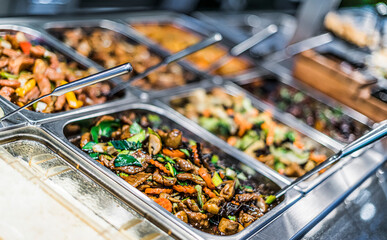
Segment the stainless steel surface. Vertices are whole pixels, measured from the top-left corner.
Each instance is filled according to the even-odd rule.
[[[227,54],[222,57],[215,62],[210,66],[206,72],[206,73],[210,73],[215,70],[229,62],[232,58],[233,57],[238,56],[251,48],[262,41],[266,39],[278,31],[278,27],[276,25],[272,24],[265,28],[254,35],[238,44],[230,49]]]
[[[11,112],[0,118],[0,122],[19,112],[23,109],[31,106],[35,103],[46,97],[53,96],[60,96],[68,92],[74,91],[87,86],[119,76],[128,73],[132,71],[132,66],[128,63],[121,65],[89,76],[69,83],[56,87],[51,93],[41,96],[27,104],[22,107],[20,107],[12,112]],[[119,91],[115,92],[116,93]]]
[[[272,53],[269,55],[265,57],[265,61],[263,64],[266,68],[270,65],[272,65],[281,62],[290,58],[297,54],[307,50],[312,49],[317,47],[328,43],[332,41],[333,39],[332,35],[329,33],[325,33],[320,35],[319,35],[299,41],[300,42],[293,43],[282,50]]]
[[[158,107],[159,103],[155,102],[151,105],[147,103],[131,103],[121,99],[120,104],[109,103],[110,106],[100,106],[93,111],[88,111],[81,114],[76,113],[69,118],[65,118],[59,121],[47,122],[41,126],[48,131],[52,137],[56,139],[62,147],[61,152],[71,152],[71,158],[87,167],[88,176],[104,186],[110,191],[122,199],[137,211],[138,211],[164,230],[173,234],[173,236],[185,239],[243,239],[247,238],[256,230],[269,223],[270,220],[277,216],[294,203],[301,195],[296,191],[289,192],[285,197],[284,201],[257,221],[250,225],[246,230],[234,235],[228,236],[217,236],[208,234],[182,223],[163,208],[123,180],[108,169],[95,162],[88,156],[69,142],[64,135],[63,128],[66,124],[80,120],[87,119],[107,114],[111,114],[127,110],[137,110],[155,113],[172,122],[176,127],[194,138],[210,142],[217,152],[224,152],[230,160],[252,167],[264,180],[268,177],[270,178],[264,181],[273,181],[281,186],[286,184],[282,180],[275,177],[266,175],[262,170],[258,168],[248,159],[233,154],[229,147],[221,147],[214,143],[213,136],[209,135],[202,131],[198,132],[192,128],[190,124],[174,112]]]
[[[341,167],[339,171],[336,172],[309,192],[302,198],[279,217],[258,232],[252,237],[255,239],[267,239],[268,235],[272,239],[299,239],[317,223],[333,210],[351,193],[363,182],[371,175],[386,161],[386,157],[379,153],[369,150],[364,155],[362,158],[357,158]]]
[[[159,63],[147,69],[143,72],[137,75],[130,79],[126,82],[123,82],[114,87],[109,94],[109,95],[113,95],[120,91],[121,90],[130,86],[131,82],[141,79],[147,76],[151,73],[173,62],[177,61],[181,59],[202,49],[212,45],[222,40],[222,36],[218,33],[216,33],[198,43],[169,56]]]
[[[251,48],[250,53],[255,57],[261,57],[273,52],[283,49],[288,43],[294,33],[296,26],[296,22],[295,17],[287,14],[278,12],[256,11],[249,11],[245,12],[197,12],[192,15],[198,18],[201,20],[210,24],[225,37],[231,39],[234,43],[238,43],[260,31],[269,25],[274,24],[278,26],[278,32],[272,36]]]
[[[283,188],[276,194],[276,198],[280,197],[286,193],[286,192],[314,175],[323,169],[332,165],[333,164],[359,150],[363,149],[367,147],[373,143],[384,138],[387,134],[387,122],[381,123],[378,127],[367,133],[360,138],[347,145],[337,153],[330,157],[320,164],[302,176],[293,181],[292,183],[287,186]]]
[[[330,11],[335,9],[340,5],[341,0],[328,0],[324,1],[316,0],[310,0],[306,1],[303,1],[301,6],[299,8],[297,14],[297,27],[295,32],[292,38],[288,44],[293,44],[304,40],[312,37],[321,32],[321,27],[323,26],[323,22],[326,14]]]
[[[156,238],[167,239],[172,239],[167,234],[161,231],[153,224],[148,220],[131,209],[123,202],[106,190],[85,176],[82,163],[78,165],[72,158],[67,158],[65,152],[62,152],[62,146],[58,142],[39,127],[29,126],[23,126],[16,129],[3,129],[0,133],[0,161],[3,160],[15,169],[22,173],[28,180],[36,184],[70,211],[97,232],[97,234],[105,239],[152,239]],[[35,203],[27,203],[32,207]],[[23,227],[17,230],[23,231]],[[48,211],[55,211],[55,209],[51,209]]]

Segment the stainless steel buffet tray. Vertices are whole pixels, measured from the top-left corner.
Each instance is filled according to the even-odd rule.
[[[156,44],[167,53],[170,53],[166,49],[159,45],[154,42],[153,40],[146,37],[132,27],[130,25],[133,24],[146,24],[153,23],[172,24],[181,28],[198,36],[207,37],[211,34],[217,32],[215,28],[196,19],[183,14],[179,14],[174,12],[162,11],[160,12],[147,12],[135,13],[129,14],[125,17],[123,22],[126,23],[135,31],[141,36],[141,39],[149,44]],[[242,54],[239,58],[243,58],[252,65],[251,68],[247,69],[244,71],[223,76],[223,77],[242,76],[250,72],[257,67],[253,60],[249,56],[248,54]],[[226,51],[230,48],[234,46],[240,42],[234,42],[227,38],[223,38],[223,40],[217,46],[224,48]],[[191,65],[200,71],[194,64],[187,62]]]
[[[362,114],[342,104],[341,104],[325,95],[300,82],[295,80],[292,76],[289,76],[283,73],[279,75],[278,71],[275,73],[269,73],[257,72],[256,75],[252,75],[248,78],[244,78],[234,79],[234,82],[242,88],[243,88],[253,96],[259,99],[268,104],[277,108],[272,102],[269,102],[262,97],[256,95],[250,91],[249,84],[261,82],[263,87],[262,94],[265,95],[269,95],[272,90],[283,87],[291,89],[295,91],[301,92],[311,99],[322,105],[329,107],[331,109],[335,109],[339,108],[342,112],[344,117],[352,119],[359,128],[364,128],[365,131],[368,131],[373,126],[374,122]],[[290,117],[294,117],[301,123],[307,125],[311,128],[311,131],[321,132],[300,119],[298,119],[290,113],[285,111],[279,110]],[[345,143],[339,140],[336,140],[343,146]],[[327,137],[334,138],[329,136]]]
[[[274,119],[275,119],[292,128],[309,138],[317,142],[326,148],[329,155],[340,150],[341,144],[321,133],[317,131],[311,131],[310,127],[300,123],[297,119],[289,117],[271,106],[257,99],[238,86],[230,82],[212,82],[208,81],[197,84],[193,84],[180,91],[175,91],[173,95],[171,94],[161,99],[165,108],[173,109],[169,106],[172,99],[184,97],[188,96],[191,92],[197,89],[202,89],[209,90],[218,87],[225,89],[225,91],[233,95],[243,95],[252,101],[253,106],[260,110],[269,110],[272,112]],[[237,149],[229,145],[224,141],[212,134],[208,132],[193,121],[188,119],[179,113],[180,117],[184,117],[197,131],[207,132],[210,135],[214,136],[214,141],[221,145],[232,149],[235,154],[248,158],[257,165],[272,175],[280,178],[287,183],[291,183],[292,179],[285,176],[281,175],[274,170]],[[311,179],[300,184],[299,186],[301,190],[306,192],[312,189],[342,167],[346,162],[350,161],[351,157],[347,157],[323,173]]]
[[[229,236],[217,236],[208,234],[183,223],[141,192],[130,185],[111,171],[90,158],[90,157],[72,144],[66,137],[64,133],[64,129],[67,124],[108,114],[112,114],[128,110],[133,111],[151,112],[160,116],[167,120],[167,125],[171,125],[181,130],[186,134],[196,140],[209,142],[213,143],[208,145],[213,147],[217,153],[223,153],[228,160],[249,166],[257,172],[257,179],[266,183],[274,189],[278,189],[286,184],[282,179],[267,173],[261,168],[256,166],[255,161],[236,155],[229,146],[225,148],[217,145],[215,141],[216,137],[204,132],[199,133],[194,130],[189,122],[174,112],[160,107],[158,102],[152,102],[152,104],[145,102],[132,103],[125,100],[121,100],[117,102],[105,104],[105,106],[94,106],[94,110],[91,111],[87,110],[82,113],[75,113],[70,117],[55,121],[46,120],[46,122],[42,124],[42,128],[48,131],[52,137],[56,139],[59,143],[61,152],[69,152],[69,157],[78,164],[83,165],[87,170],[85,174],[117,196],[134,209],[160,227],[160,228],[176,237],[186,239],[245,239],[268,223],[284,211],[300,198],[301,194],[295,190],[288,193],[280,204],[261,218],[239,233]]]
[[[14,24],[8,24],[2,23],[0,26],[0,33],[17,32],[21,32],[25,33],[28,37],[42,45],[48,47],[49,49],[62,55],[69,61],[75,62],[82,68],[93,68],[98,70],[102,70],[102,68],[90,61],[82,58],[78,55],[74,54],[67,48],[50,36],[39,30],[32,25],[26,23],[24,24],[21,23],[16,25]],[[69,115],[74,112],[81,111],[85,108],[89,108],[91,106],[87,106],[77,109],[48,114],[46,113],[40,113],[23,109],[20,114],[25,116],[31,120],[36,120],[51,116]],[[18,107],[17,105],[11,102],[0,96],[1,102],[7,102],[8,109],[6,111],[17,109]],[[108,81],[113,86],[122,81],[116,78]],[[116,96],[131,98],[130,94],[125,94],[121,92],[121,93]]]
[[[62,41],[63,33],[66,30],[72,30],[78,28],[88,31],[98,30],[111,31],[121,39],[131,44],[138,45],[144,45],[149,49],[151,53],[159,57],[162,59],[166,57],[170,54],[160,49],[158,45],[150,44],[147,42],[143,41],[141,36],[126,24],[111,20],[90,18],[91,19],[67,20],[57,20],[46,23],[43,24],[44,31]],[[200,80],[202,73],[186,63],[180,61],[178,63],[184,70],[183,76],[192,75],[192,79],[187,79],[187,84]],[[128,91],[137,95],[140,95],[145,93],[154,96],[163,95],[163,90],[176,88],[174,87],[167,87],[164,89],[151,89],[149,90],[138,87],[132,86]],[[80,55],[72,48],[72,49],[74,54]]]
[[[99,185],[87,178],[88,167],[83,162],[71,157],[72,153],[64,148],[57,140],[40,127],[23,125],[16,128],[3,128],[0,132],[0,159],[19,172],[29,181],[37,185],[74,215],[79,218],[87,225],[91,227],[97,234],[105,239],[171,239],[168,235],[160,230],[148,220],[131,209],[124,203]],[[18,226],[17,230],[24,234],[23,227]],[[51,209],[48,211],[55,211],[55,209]]]
[[[249,166],[281,187],[289,183],[292,179],[286,178],[226,143],[170,108],[168,104],[171,97],[189,92],[196,88],[209,88],[220,85],[233,94],[243,93],[252,101],[253,105],[261,109],[271,109],[278,120],[336,152],[342,144],[304,124],[288,114],[284,114],[268,104],[262,102],[236,85],[216,77],[181,87],[161,91],[157,94],[142,91],[134,92],[139,98],[132,96],[128,90],[124,99],[117,100],[70,111],[51,114],[42,114],[24,110],[18,117],[4,123],[0,133],[0,145],[9,144],[9,150],[18,149],[12,143],[26,140],[26,146],[32,141],[34,146],[43,149],[46,145],[49,149],[47,153],[54,154],[59,160],[39,166],[55,166],[59,161],[65,168],[56,168],[60,170],[71,169],[63,173],[49,177],[50,181],[54,181],[61,186],[68,186],[61,180],[66,174],[78,176],[70,179],[82,179],[81,193],[86,195],[84,205],[89,206],[90,201],[101,192],[108,199],[110,208],[98,208],[98,215],[120,232],[128,230],[128,235],[137,234],[145,239],[168,239],[167,233],[173,237],[184,239],[268,239],[283,239],[298,238],[326,215],[371,174],[386,160],[386,145],[380,143],[364,152],[344,159],[319,176],[300,185],[286,195],[283,202],[250,226],[245,231],[229,237],[209,235],[184,224],[147,197],[105,168],[101,166],[68,141],[63,131],[66,125],[71,122],[132,109],[140,109],[157,113],[165,117],[185,131],[193,133],[199,138],[212,143],[216,148],[221,149],[229,156]],[[127,21],[174,21],[192,30],[207,33],[212,32],[202,23],[195,25],[198,21],[186,16],[169,12],[147,12],[145,13],[122,13],[72,17],[73,23],[93,21],[97,18],[107,19],[101,21],[103,26],[125,26],[121,33],[125,35],[132,32],[134,39],[158,51],[158,46],[125,25]],[[20,18],[0,19],[0,24],[29,31],[40,36],[52,46],[62,51],[67,56],[86,66],[101,68],[58,41],[44,30],[44,24],[68,21],[68,17],[38,17],[34,18]],[[293,81],[290,73],[282,70],[281,66],[274,65],[268,70],[280,77],[281,82],[302,89],[318,100],[333,106],[337,103],[317,92]],[[346,114],[363,123],[368,124],[368,119],[349,108],[343,108]],[[258,69],[258,74],[254,71],[249,71],[233,79],[240,83],[260,74]],[[17,106],[0,97],[1,106],[7,113]],[[97,199],[91,206],[101,206],[98,201],[106,201]],[[159,54],[167,56],[167,52],[160,49]],[[118,215],[120,220],[108,217]],[[139,100],[144,96],[152,100]],[[96,194],[90,189],[98,189]]]

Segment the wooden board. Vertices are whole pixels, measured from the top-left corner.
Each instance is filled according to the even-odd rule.
[[[298,79],[339,101],[360,112],[367,116],[374,121],[381,121],[387,119],[387,104],[377,99],[371,95],[370,82],[365,79],[359,71],[344,72],[338,63],[319,54],[312,50],[309,50],[298,55],[296,58],[293,75]]]

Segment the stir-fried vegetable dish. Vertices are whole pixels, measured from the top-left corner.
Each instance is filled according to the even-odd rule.
[[[106,68],[110,68],[128,62],[132,63],[133,68],[133,74],[141,73],[150,67],[160,62],[161,58],[150,51],[145,45],[132,43],[128,38],[116,32],[109,30],[96,27],[91,28],[61,29],[52,29],[49,31],[65,43],[75,49],[80,54],[93,60]],[[150,74],[145,79],[140,79],[133,83],[133,86],[139,87],[146,90],[155,89],[164,89],[183,85],[194,79],[194,75],[186,71],[179,65],[175,63],[172,63],[167,66],[160,69]],[[130,75],[126,75],[122,79],[127,80]]]
[[[339,141],[348,143],[353,141],[363,135],[369,128],[369,127],[344,114],[342,110],[339,106],[334,108],[320,102],[309,96],[305,93],[289,86],[284,85],[272,79],[265,80],[260,78],[259,80],[242,86],[243,87],[261,99],[277,107],[281,110],[289,113],[315,129]]]
[[[268,194],[273,194],[273,190],[262,182],[257,181],[255,170],[243,165],[248,170],[240,171],[234,161],[226,166],[226,159],[220,155],[213,152],[203,144],[186,138],[179,129],[171,129],[163,125],[163,120],[158,115],[150,113],[136,113],[132,111],[123,113],[116,118],[108,115],[97,118],[91,128],[79,125],[84,133],[71,140],[92,158],[115,173],[124,180],[141,191],[161,206],[184,222],[211,234],[224,235],[229,235],[237,233],[261,217],[268,211],[279,203],[279,199],[272,199]]]
[[[137,30],[154,41],[173,53],[180,51],[200,41],[202,37],[176,26],[172,24],[143,24],[138,23],[131,25]],[[201,70],[206,70],[216,61],[226,54],[226,50],[218,46],[210,46],[187,57],[188,60],[196,65]],[[251,67],[250,63],[241,58],[232,58],[230,61],[215,71],[216,74],[223,75],[227,75],[239,73],[246,70]]]
[[[176,98],[171,101],[172,107],[182,114],[194,121],[206,129],[224,140],[229,144],[241,150],[272,168],[281,174],[291,177],[298,177],[304,174],[326,159],[325,151],[314,142],[302,136],[297,132],[282,124],[274,120],[270,112],[266,111],[262,112],[253,107],[250,100],[241,95],[235,96],[229,94],[220,88],[215,88],[208,93],[202,89],[195,90],[187,97]]]
[[[96,72],[94,69],[83,70],[76,62],[69,62],[61,55],[51,51],[34,40],[29,40],[26,35],[21,32],[11,32],[0,37],[0,95],[19,106],[23,106],[32,100],[49,93],[55,88],[59,86],[87,76]],[[58,97],[47,97],[33,105],[30,109],[37,112],[50,113],[79,108],[83,106],[104,103],[106,100],[106,96],[110,90],[109,83],[100,83],[77,90]]]

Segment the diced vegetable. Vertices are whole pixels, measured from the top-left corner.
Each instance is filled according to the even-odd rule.
[[[142,129],[139,133],[127,139],[127,141],[132,142],[142,142],[144,141],[146,137],[146,133],[144,129]]]
[[[190,156],[190,152],[186,149],[180,149],[181,153],[182,151],[188,158]]]
[[[265,203],[270,204],[277,199],[276,198],[274,195],[271,195],[267,197],[265,201]]]
[[[28,81],[23,85],[25,86],[21,87],[20,87],[15,90],[16,94],[20,97],[24,97],[26,93],[27,93],[33,89],[36,85],[36,83],[35,79],[32,79]]]
[[[241,173],[237,174],[237,178],[241,180],[245,180],[243,181],[247,180],[247,178],[243,172],[239,172]]]
[[[3,71],[1,71],[0,74],[1,77],[7,79],[17,79],[18,77],[17,75],[13,75],[13,74]]]
[[[19,42],[19,45],[23,52],[23,53],[28,55],[29,53],[30,55],[30,50],[32,46],[30,42],[26,41],[22,41],[24,42]]]
[[[212,181],[213,183],[216,187],[220,185],[223,181],[220,177],[218,173],[216,172],[215,172],[212,178]]]
[[[43,102],[39,101],[40,102],[37,102],[35,109],[36,112],[42,112],[47,108],[47,104]]]
[[[236,221],[236,216],[228,216],[229,219],[233,221]]]
[[[213,155],[211,158],[211,162],[214,164],[216,164],[218,162],[219,158],[219,156],[217,155]]]
[[[233,170],[230,168],[226,168],[226,172],[225,173],[226,177],[227,177],[232,180],[233,180],[237,177],[237,173]]]
[[[174,168],[170,162],[168,162],[165,167],[169,170],[172,176],[176,176],[177,174],[177,172],[175,168]]]
[[[136,134],[140,133],[142,129],[140,125],[136,122],[132,122],[134,123],[131,125],[129,130],[131,134]]]
[[[197,196],[198,202],[200,206],[201,209],[203,207],[202,194],[202,187],[199,185],[195,185],[195,189],[197,192]]]

